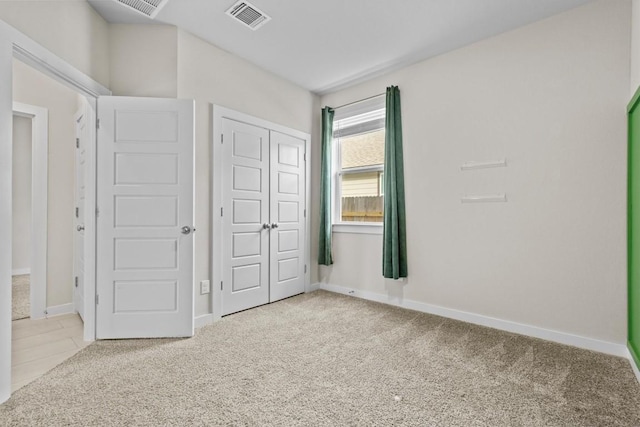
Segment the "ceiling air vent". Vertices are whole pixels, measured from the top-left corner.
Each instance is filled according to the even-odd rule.
[[[166,4],[168,0],[115,0],[115,1],[148,17],[153,19],[157,14],[162,7]]]
[[[226,12],[227,14],[253,30],[256,30],[270,20],[271,18],[258,9],[256,7],[245,1],[238,1]]]

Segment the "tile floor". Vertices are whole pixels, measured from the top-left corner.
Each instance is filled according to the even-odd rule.
[[[12,321],[12,392],[35,380],[85,347],[89,344],[83,341],[83,322],[77,314],[68,314],[35,320],[27,319]]]

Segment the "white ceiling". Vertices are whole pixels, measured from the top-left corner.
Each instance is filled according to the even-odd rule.
[[[224,14],[236,0],[170,0],[153,21],[111,0],[89,0],[93,7],[109,22],[122,23],[163,23],[175,25],[286,79],[314,92],[327,93],[384,73],[550,16],[586,3],[593,0],[252,0],[250,1],[273,19],[255,32]]]

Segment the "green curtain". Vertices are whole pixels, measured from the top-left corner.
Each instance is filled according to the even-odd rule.
[[[331,198],[332,150],[333,126],[334,110],[326,106],[322,111],[322,129],[321,152],[321,171],[320,194],[320,223],[318,264],[323,265],[329,265],[333,264],[332,253],[332,241]]]
[[[401,113],[400,92],[397,86],[391,86],[386,89],[385,150],[384,177],[384,211],[383,244],[383,277],[396,279],[407,276],[408,272],[407,265],[406,220],[404,181]]]

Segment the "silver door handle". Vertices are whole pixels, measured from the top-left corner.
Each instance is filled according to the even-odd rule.
[[[85,226],[83,225],[78,225],[76,228],[78,232],[84,231],[85,230]]]
[[[262,227],[263,229],[267,229],[267,230],[271,228],[271,225],[267,223],[264,223]]]
[[[271,226],[271,228],[275,229],[279,227],[280,226],[276,223],[272,223]]]
[[[189,235],[191,233],[196,231],[195,227],[191,228],[193,227],[187,226],[183,226],[181,229],[181,233],[185,235]]]

